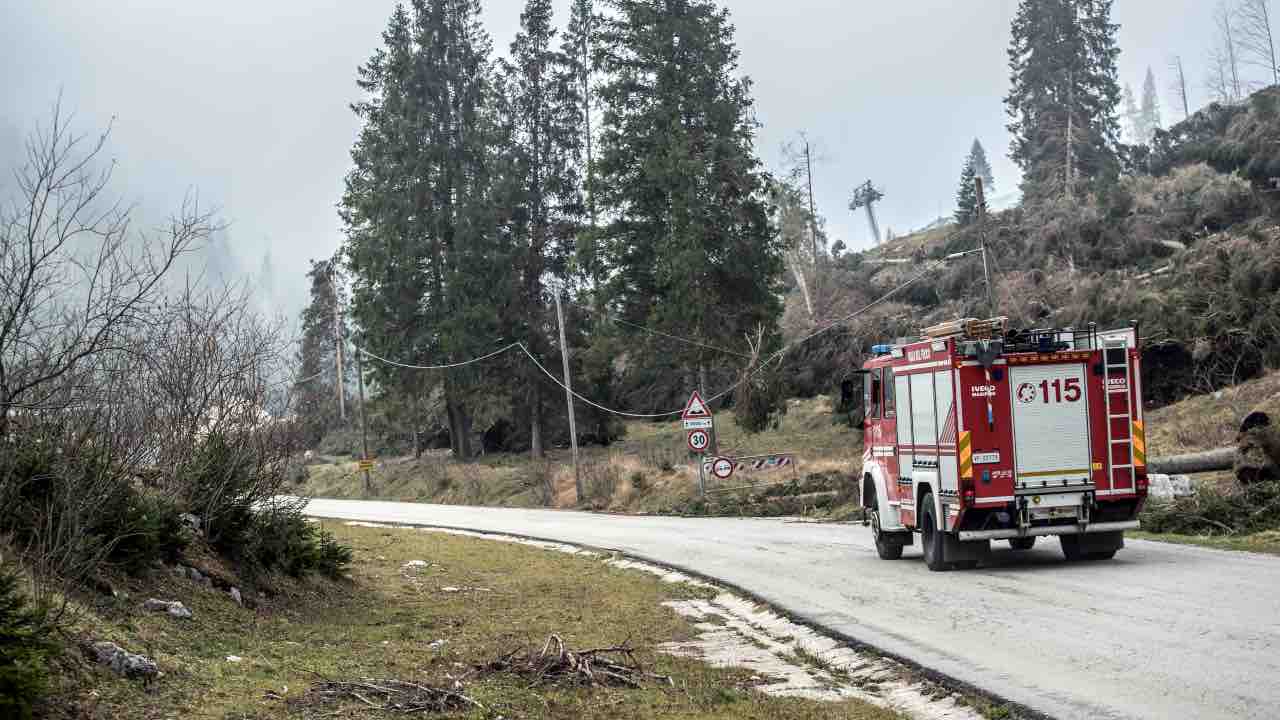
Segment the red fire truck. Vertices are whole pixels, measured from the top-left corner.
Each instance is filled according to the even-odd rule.
[[[963,319],[927,328],[922,339],[875,347],[864,367],[864,412],[863,503],[880,558],[899,559],[918,533],[929,570],[975,567],[989,553],[991,540],[1007,540],[1014,549],[1028,550],[1040,536],[1058,536],[1067,560],[1110,559],[1123,545],[1123,531],[1138,528],[1137,516],[1148,494],[1137,326],[1117,331],[1057,329],[1009,331],[1005,317],[988,320]]]

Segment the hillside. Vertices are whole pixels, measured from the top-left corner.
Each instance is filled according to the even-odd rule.
[[[1093,321],[1104,327],[1139,323],[1147,360],[1146,398],[1157,406],[1242,383],[1280,365],[1280,232],[1276,219],[1277,198],[1270,190],[1270,177],[1280,174],[1280,88],[1271,88],[1236,106],[1212,105],[1157,136],[1154,150],[1131,159],[1130,172],[1094,194],[992,213],[984,227],[949,225],[893,240],[866,252],[840,256],[821,272],[819,312],[810,318],[796,301],[789,302],[783,330],[789,339],[800,339],[832,319],[849,318],[840,329],[790,353],[787,374],[793,395],[833,392],[872,343],[916,334],[923,326],[954,317],[1004,315],[1022,327],[1082,327]],[[947,254],[978,248],[984,234],[989,252],[994,308],[988,306],[979,255],[948,261]],[[888,299],[862,314],[856,312],[888,295]]]

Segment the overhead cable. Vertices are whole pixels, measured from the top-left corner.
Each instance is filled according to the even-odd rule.
[[[377,355],[363,348],[357,346],[356,350],[366,356],[390,365],[407,369],[432,370],[452,369],[480,362],[499,355],[515,347],[523,347],[521,343],[514,342],[486,355],[459,362],[439,365],[416,365],[397,362]]]
[[[764,371],[773,363],[795,347],[821,335],[867,312],[891,298],[922,278],[939,265],[945,263],[948,258],[943,258],[932,263],[919,273],[861,308],[787,345],[772,354],[751,371],[722,391],[705,399],[705,403],[710,403],[727,395],[752,378]],[[519,348],[547,378],[579,400],[591,407],[614,415],[642,419],[654,419],[678,416],[684,412],[684,408],[661,413],[636,413],[619,410],[602,405],[569,388],[543,365],[523,343],[515,342],[487,355],[459,363],[434,366],[422,366],[399,363],[380,357],[361,348],[356,349],[369,357],[395,366],[412,369],[447,369],[475,363],[493,357],[513,348]]]

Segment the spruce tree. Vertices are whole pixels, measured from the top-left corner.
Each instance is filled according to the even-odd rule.
[[[1116,77],[1116,26],[1110,20],[1112,0],[1021,0],[1011,30],[1010,58],[1011,90],[1004,103],[1011,120],[1008,128],[1014,137],[1010,155],[1023,171],[1024,198],[1033,202],[1056,197],[1074,197],[1098,182],[1113,180],[1118,174],[1119,125],[1115,112],[1121,96]]]
[[[498,227],[502,219],[495,195],[496,124],[491,101],[490,39],[480,26],[478,0],[415,0],[396,8],[383,35],[384,45],[359,69],[359,85],[367,97],[352,107],[364,124],[352,152],[355,167],[348,175],[340,210],[347,232],[346,255],[353,282],[353,313],[360,329],[357,340],[381,356],[456,363],[491,351],[502,336],[501,318],[514,280],[511,249]],[[369,368],[384,387],[419,400],[440,384],[454,455],[470,458],[473,411],[485,392],[487,367],[475,365],[430,374],[380,365]]]
[[[585,213],[579,170],[582,163],[582,103],[580,66],[553,46],[556,33],[552,25],[551,0],[528,0],[521,16],[521,29],[510,48],[510,61],[503,63],[504,109],[502,144],[506,149],[505,188],[500,201],[510,215],[507,224],[515,253],[513,266],[519,275],[511,305],[512,311],[505,315],[509,336],[523,338],[532,352],[545,357],[558,341],[547,322],[545,278],[553,279],[552,292],[562,292],[570,276],[570,261]],[[525,362],[526,386],[511,397],[521,416],[529,418],[531,452],[536,456],[542,454],[543,380],[537,368]]]
[[[957,193],[957,209],[955,214],[956,222],[962,226],[967,226],[976,220],[980,208],[984,214],[987,208],[984,197],[980,206],[975,182],[976,178],[980,177],[975,160],[975,155],[971,152],[964,163]]]
[[[775,345],[783,255],[776,234],[770,226],[764,174],[753,149],[755,127],[750,81],[738,76],[738,57],[728,13],[708,0],[608,0],[609,13],[600,24],[601,56],[606,79],[599,91],[603,112],[597,158],[598,201],[611,220],[602,230],[602,253],[609,277],[604,291],[610,305],[629,322],[711,345],[743,348],[743,337],[764,326],[766,350]],[[684,400],[690,387],[732,377],[736,368],[717,351],[685,344],[657,343],[649,336],[638,336],[628,346],[645,375],[633,372],[631,401],[665,409]]]
[[[1151,144],[1157,130],[1161,129],[1162,123],[1160,109],[1160,103],[1155,79],[1152,70],[1148,68],[1144,82],[1142,100],[1140,113],[1141,143],[1147,145]]]
[[[326,432],[340,426],[337,393],[336,351],[339,340],[347,335],[344,327],[338,327],[338,314],[334,311],[346,302],[341,290],[340,272],[334,260],[313,261],[307,275],[310,282],[310,301],[300,315],[301,337],[298,354],[298,381],[293,388],[291,407],[300,420],[304,435],[304,440],[309,446],[318,443]]]
[[[594,174],[594,146],[591,87],[595,62],[593,55],[596,47],[596,19],[593,0],[570,0],[570,15],[562,41],[561,52],[565,71],[576,80],[581,112],[580,136],[585,153],[580,174],[585,192],[587,207],[594,225],[596,212],[593,198],[592,181]]]
[[[1126,83],[1123,89],[1123,109],[1121,114],[1126,140],[1131,144],[1142,144],[1142,133],[1140,129],[1141,119],[1141,113],[1131,86]]]
[[[976,176],[982,178],[984,186],[984,194],[989,197],[995,193],[995,183],[991,167],[984,148],[976,137],[970,149],[969,161],[973,166]]]

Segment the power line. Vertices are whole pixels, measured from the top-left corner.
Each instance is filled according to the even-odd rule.
[[[486,355],[460,362],[440,365],[415,365],[397,362],[377,355],[363,348],[356,346],[357,351],[371,358],[390,365],[407,369],[430,370],[452,369],[480,362],[496,356],[516,347],[524,347],[520,342],[514,342]]]
[[[967,256],[976,250],[953,254],[930,263],[922,271],[861,308],[785,346],[768,357],[756,368],[722,391],[705,399],[708,404],[728,395],[750,379],[763,372],[773,363],[792,349],[829,331],[867,312],[890,299],[931,272],[938,266],[952,259]],[[400,363],[383,358],[358,347],[358,351],[371,358],[399,367],[414,369],[446,369],[474,363],[490,358],[514,348],[519,348],[547,378],[577,399],[594,408],[615,415],[640,419],[654,419],[677,416],[683,413],[684,408],[661,413],[637,413],[619,410],[602,405],[567,387],[549,371],[545,367],[522,342],[515,342],[487,355],[459,363],[434,366],[422,366]]]
[[[609,321],[637,329],[661,337],[692,346],[700,347],[722,353],[738,357],[750,359],[751,355],[744,353],[716,346],[701,341],[674,335],[653,329],[646,326],[628,321],[618,317],[603,308],[592,308],[570,300],[566,303],[584,310],[602,315]]]

